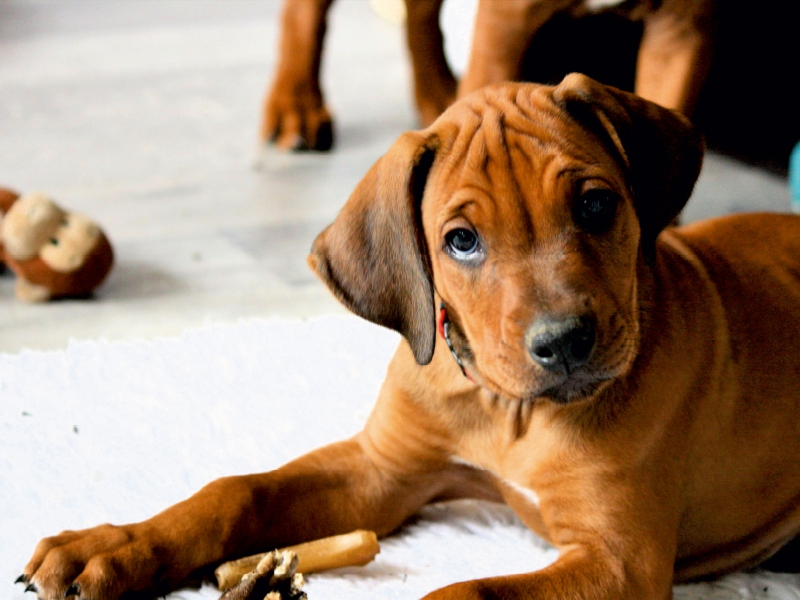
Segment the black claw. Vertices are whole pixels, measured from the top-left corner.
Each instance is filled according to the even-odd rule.
[[[15,584],[23,583],[27,583],[28,579],[28,577],[26,574],[22,574],[15,580]]]
[[[317,133],[317,138],[315,146],[315,149],[321,151],[328,151],[332,148],[334,140],[333,123],[323,123]]]
[[[32,583],[29,583],[25,589],[25,592],[29,592],[33,591],[35,592],[37,591],[36,586]]]
[[[67,597],[75,595],[76,596],[80,595],[80,591],[79,586],[78,584],[72,584],[65,592],[64,597],[67,598]]]

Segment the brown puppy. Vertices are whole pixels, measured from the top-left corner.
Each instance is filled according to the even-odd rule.
[[[632,20],[643,20],[644,30],[638,55],[635,90],[639,96],[690,115],[710,65],[713,42],[714,0],[479,0],[472,50],[467,70],[460,84],[456,83],[445,58],[439,14],[443,0],[405,0],[407,16],[407,39],[413,66],[415,99],[422,123],[427,127],[454,100],[485,85],[518,79],[524,54],[536,32],[557,13],[567,13],[577,16],[604,10],[612,10]],[[275,139],[279,148],[329,150],[334,139],[331,117],[325,105],[319,81],[319,71],[328,10],[334,0],[285,0],[282,22],[279,62],[274,82],[265,102],[261,133],[264,140]]]
[[[691,125],[679,114],[579,75],[571,75],[556,87],[514,83],[488,87],[457,102],[428,129],[403,135],[360,183],[334,223],[315,240],[310,263],[339,298],[356,313],[404,334],[366,428],[352,439],[322,448],[270,473],[217,480],[187,500],[142,523],[66,532],[40,542],[22,577],[45,598],[115,599],[125,591],[174,587],[199,567],[262,550],[363,527],[387,535],[428,501],[471,496],[507,502],[531,528],[562,551],[557,562],[539,572],[462,583],[433,592],[428,598],[670,599],[672,583],[758,564],[800,531],[800,368],[800,217],[763,215],[729,217],[658,233],[684,207],[700,168],[702,147]]]

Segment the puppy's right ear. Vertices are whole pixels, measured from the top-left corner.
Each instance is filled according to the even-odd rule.
[[[342,303],[355,314],[373,322],[400,332],[408,342],[418,363],[424,365],[432,359],[435,341],[435,311],[431,270],[421,222],[420,207],[428,173],[435,158],[439,139],[421,132],[407,132],[398,139],[388,152],[367,172],[333,223],[316,238],[308,260],[311,267]]]
[[[680,213],[690,196],[702,166],[703,145],[701,136],[684,116],[624,91],[601,84],[584,75],[574,73],[565,77],[563,81],[553,89],[553,99],[573,118],[598,135],[601,140],[607,139],[610,147],[618,152],[633,191],[635,208],[642,228],[642,246],[648,254],[654,251],[656,236]]]

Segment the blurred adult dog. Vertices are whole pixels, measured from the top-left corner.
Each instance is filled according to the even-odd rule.
[[[426,127],[456,98],[489,84],[518,79],[524,54],[533,36],[553,15],[566,13],[577,16],[600,11],[613,11],[633,20],[643,20],[644,30],[637,58],[635,93],[663,106],[690,114],[711,62],[713,32],[714,0],[479,0],[471,57],[464,77],[457,83],[445,59],[439,13],[443,0],[405,0],[407,17],[407,39],[413,67],[415,99],[421,122]],[[273,84],[264,104],[262,137],[285,149],[330,149],[333,142],[333,124],[320,87],[319,73],[327,13],[334,0],[285,0],[282,22],[279,62]]]
[[[309,263],[343,303],[359,315],[404,335],[365,429],[353,438],[319,449],[271,473],[218,479],[190,498],[141,523],[62,533],[40,542],[21,579],[46,600],[72,595],[89,600],[113,600],[130,591],[173,589],[195,570],[235,557],[363,527],[387,535],[428,501],[467,497],[507,502],[528,526],[561,550],[558,561],[538,572],[464,582],[430,593],[433,600],[494,598],[668,600],[674,583],[760,564],[799,533],[800,520],[800,217],[763,214],[722,218],[661,232],[689,198],[703,158],[700,138],[683,115],[574,73],[556,87],[509,83],[486,87],[458,101],[427,129],[404,134],[364,177],[332,225],[315,240]]]

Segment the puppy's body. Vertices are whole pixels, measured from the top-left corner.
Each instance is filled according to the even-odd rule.
[[[800,335],[798,316],[800,294],[800,219],[790,216],[754,215],[732,217],[689,226],[662,236],[678,255],[677,263],[686,259],[693,278],[676,273],[666,282],[675,301],[669,304],[674,312],[665,322],[684,326],[670,350],[672,357],[680,357],[682,348],[697,368],[684,386],[681,408],[687,416],[681,428],[687,436],[685,493],[687,498],[679,539],[684,545],[678,564],[689,578],[702,575],[704,571],[757,564],[800,531],[800,495],[797,457],[800,428],[800,369],[797,363]],[[686,363],[676,362],[673,373],[687,373]],[[680,302],[677,293],[697,300]],[[663,378],[664,389],[671,378],[666,372]],[[656,335],[668,335],[661,326]]]
[[[140,524],[64,533],[42,541],[25,570],[25,579],[47,599],[75,593],[94,600],[112,599],[129,590],[172,588],[197,569],[228,558],[362,527],[387,535],[425,503],[444,498],[471,497],[508,502],[527,524],[560,550],[559,560],[539,572],[460,583],[431,593],[429,598],[537,598],[669,599],[674,581],[718,574],[759,563],[800,532],[800,367],[800,217],[767,215],[729,217],[659,233],[684,206],[700,168],[701,142],[685,118],[631,95],[573,74],[556,87],[516,84],[491,87],[465,98],[424,131],[406,133],[363,179],[336,220],[315,242],[310,263],[332,290],[356,314],[400,331],[404,336],[365,429],[353,439],[323,448],[270,473],[217,480],[189,499]]]
[[[445,346],[439,343],[431,366],[419,370],[406,346],[400,348],[388,375],[394,387],[424,390],[414,402],[429,409],[422,420],[454,424],[453,461],[482,469],[505,500],[534,532],[562,547],[563,528],[549,529],[550,514],[560,510],[569,515],[568,529],[601,527],[630,533],[637,541],[658,535],[677,546],[676,579],[685,580],[758,564],[800,531],[800,477],[797,472],[800,402],[800,320],[800,218],[774,215],[729,217],[665,232],[659,240],[655,264],[640,275],[644,321],[641,346],[627,376],[615,382],[592,402],[565,405],[509,400],[470,384],[461,374]],[[767,254],[763,250],[764,231],[779,232]],[[617,541],[608,531],[602,536],[612,554]],[[633,506],[644,513],[634,518],[630,511]],[[428,398],[432,388],[441,393]]]

